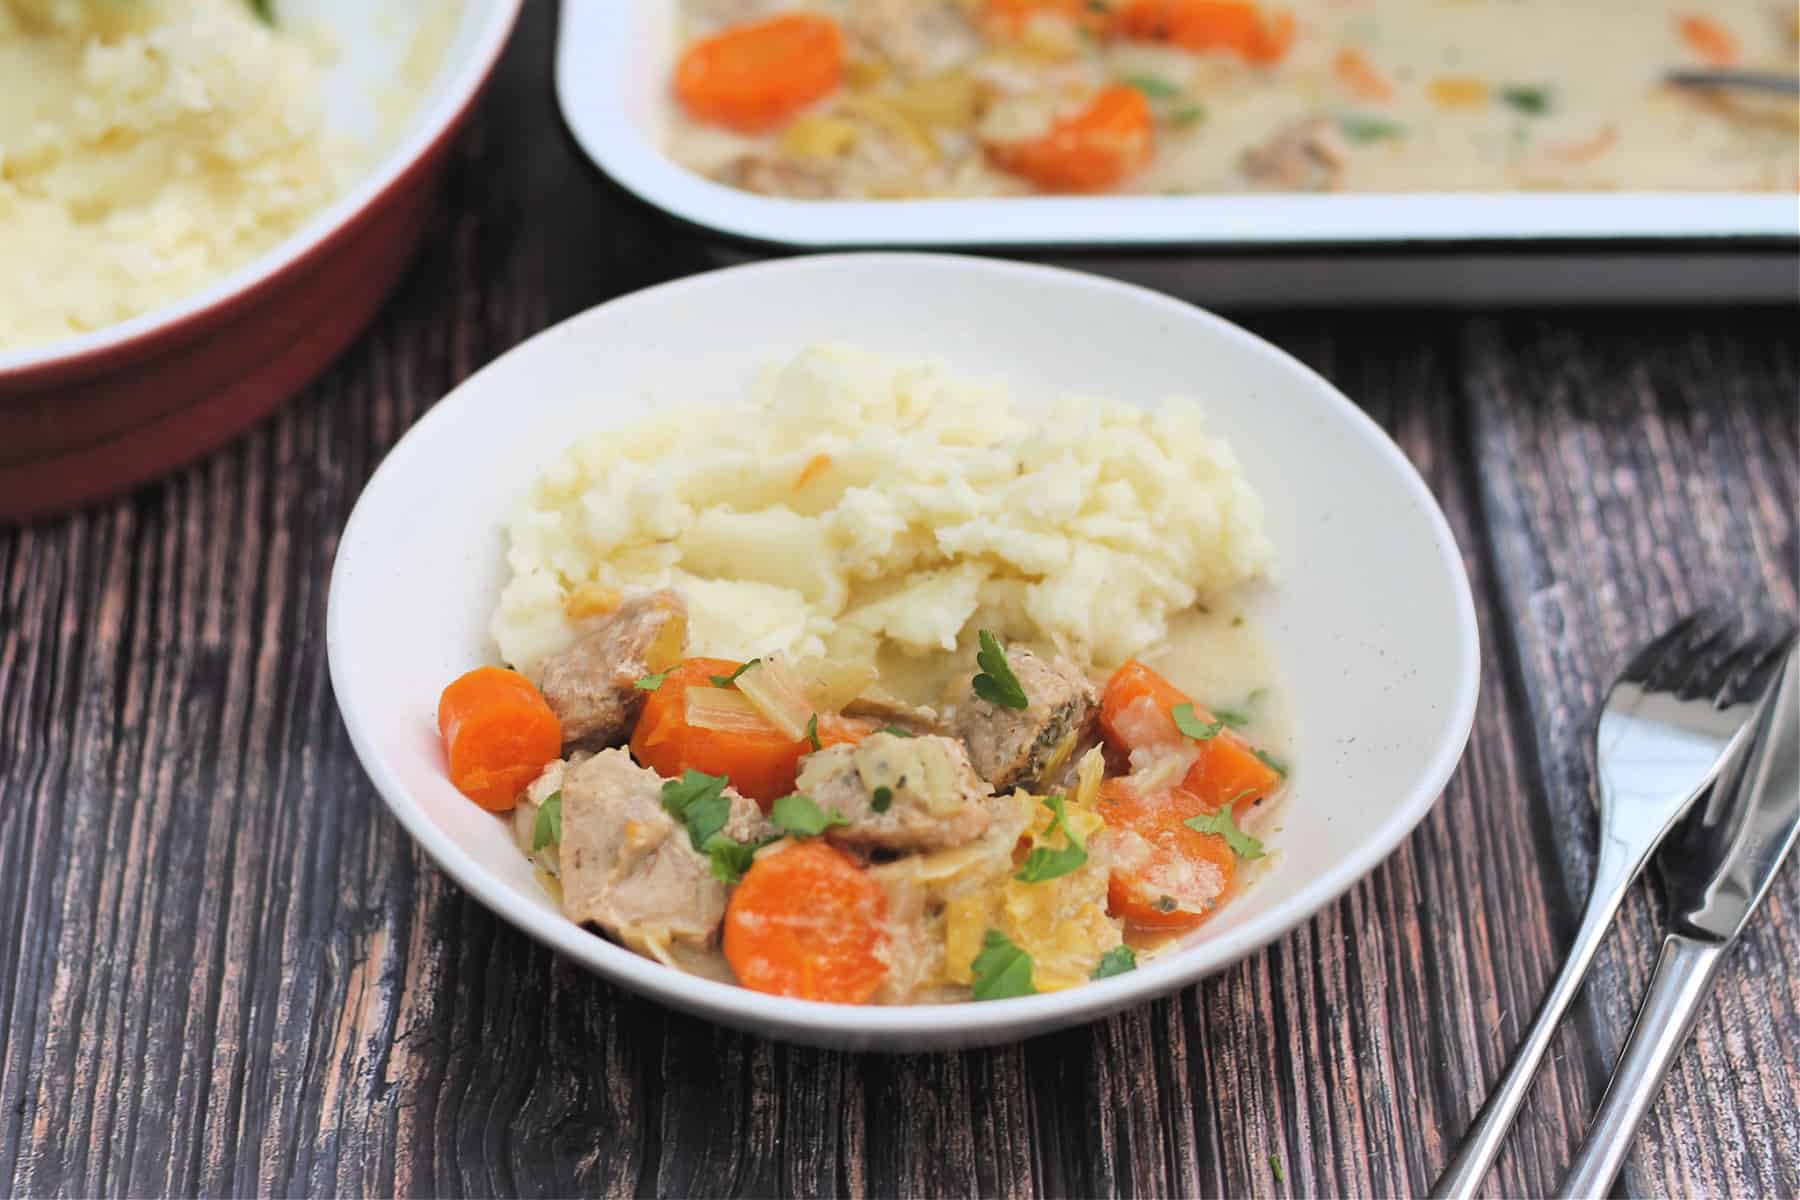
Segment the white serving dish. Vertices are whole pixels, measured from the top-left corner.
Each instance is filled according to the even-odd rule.
[[[661,149],[671,112],[668,79],[676,50],[673,0],[563,0],[556,84],[564,117],[579,144],[604,171],[641,200],[736,244],[738,258],[758,250],[917,248],[977,250],[1070,263],[1214,303],[1435,302],[1486,304],[1520,301],[1647,302],[1800,298],[1800,208],[1792,194],[1513,193],[1045,197],[885,202],[805,202],[758,196],[714,183],[674,163]]]
[[[1470,583],[1444,517],[1413,467],[1374,422],[1323,379],[1278,349],[1212,315],[1150,291],[1085,274],[979,258],[926,255],[812,256],[727,270],[666,284],[602,305],[534,337],[477,373],[434,407],[396,446],[368,484],[343,534],[331,581],[327,642],[333,688],[357,753],[390,809],[428,854],[481,902],[528,934],[621,985],[730,1025],[800,1042],[895,1051],[1000,1042],[1092,1019],[1192,983],[1282,935],[1374,869],[1430,809],[1455,767],[1471,727],[1480,667]],[[773,997],[677,973],[568,923],[540,888],[504,824],[463,797],[448,783],[433,714],[440,689],[464,670],[497,657],[486,627],[504,579],[502,521],[540,468],[580,434],[633,421],[651,408],[737,399],[754,370],[822,340],[947,359],[961,370],[1005,376],[1027,412],[1070,390],[1149,404],[1173,394],[1195,394],[1264,497],[1279,566],[1256,614],[1270,641],[1295,732],[1291,794],[1281,812],[1271,868],[1191,941],[1127,975],[1060,993],[990,1003],[882,1008],[825,1005]]]

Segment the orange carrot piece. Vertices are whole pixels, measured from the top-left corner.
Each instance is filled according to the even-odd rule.
[[[757,858],[732,894],[724,921],[723,952],[741,984],[755,991],[817,1001],[856,1004],[868,1001],[887,975],[886,895],[880,884],[846,854],[822,842],[808,841]]]
[[[1067,21],[1091,33],[1104,33],[1108,25],[1110,13],[1106,4],[1097,4],[1092,0],[985,0],[982,11],[982,24],[990,35],[1016,36],[1024,31],[1035,17],[1046,15]]]
[[[1103,735],[1116,752],[1127,755],[1134,749],[1181,745],[1185,739],[1175,724],[1172,712],[1177,705],[1193,703],[1192,699],[1156,671],[1133,659],[1117,669],[1103,691],[1100,720]],[[1241,803],[1247,807],[1279,789],[1283,775],[1258,755],[1255,749],[1233,732],[1221,729],[1214,737],[1191,743],[1198,755],[1179,785],[1208,811],[1216,811],[1228,804]],[[1195,719],[1208,724],[1215,719],[1201,707],[1194,705]]]
[[[1682,17],[1677,24],[1684,41],[1705,61],[1712,66],[1727,67],[1735,64],[1739,57],[1737,41],[1728,29],[1713,19],[1702,15],[1693,14]]]
[[[1102,785],[1097,809],[1116,838],[1130,839],[1132,849],[1123,852],[1109,878],[1108,912],[1145,930],[1180,931],[1196,927],[1210,915],[1234,879],[1238,859],[1222,835],[1197,832],[1183,822],[1209,810],[1196,798],[1178,788],[1158,797],[1138,794],[1127,779],[1113,779]]]
[[[1166,43],[1197,53],[1213,51],[1233,52],[1252,64],[1268,65],[1278,62],[1289,52],[1295,33],[1294,17],[1287,11],[1267,18],[1260,5],[1250,0],[1129,0],[1114,18],[1113,32],[1128,38]]]
[[[1373,102],[1383,102],[1393,100],[1395,90],[1387,79],[1360,49],[1347,47],[1339,51],[1334,61],[1334,69],[1337,76],[1351,94],[1361,100]]]
[[[1097,192],[1111,188],[1144,166],[1154,153],[1154,117],[1146,97],[1137,89],[1121,85],[1104,88],[1085,110],[1054,125],[1047,134],[1021,142],[995,143],[989,146],[989,158],[1002,169],[1025,178],[1043,190],[1055,192]]]
[[[727,777],[738,791],[768,809],[775,799],[793,792],[800,757],[811,750],[809,741],[789,739],[771,724],[760,730],[716,730],[688,724],[686,698],[689,687],[711,687],[713,676],[728,677],[743,664],[729,660],[692,657],[673,667],[646,700],[629,745],[638,762],[669,778],[678,778],[688,769]]]
[[[438,728],[445,749],[451,782],[463,793],[489,811],[502,812],[513,809],[521,792],[550,762],[560,757],[562,740],[560,722],[536,687],[519,673],[496,667],[479,667],[464,674],[443,690],[438,708]]]
[[[730,28],[695,43],[682,55],[675,72],[674,86],[678,100],[694,118],[750,134],[766,132],[841,86],[847,52],[843,33],[833,20],[814,14],[793,13]]]

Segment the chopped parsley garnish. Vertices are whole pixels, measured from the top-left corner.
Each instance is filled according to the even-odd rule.
[[[773,824],[787,834],[803,837],[816,837],[832,826],[850,824],[843,816],[836,812],[827,813],[811,798],[801,793],[794,793],[774,800],[769,816]]]
[[[1014,877],[1018,881],[1032,883],[1047,881],[1066,875],[1082,867],[1087,862],[1088,856],[1084,845],[1067,825],[1065,799],[1060,795],[1045,797],[1042,803],[1053,813],[1053,820],[1045,834],[1046,838],[1061,830],[1067,843],[1062,849],[1053,849],[1041,845],[1032,850]]]
[[[1347,138],[1356,143],[1365,143],[1402,136],[1403,126],[1390,120],[1373,116],[1346,114],[1338,118],[1339,127]]]
[[[709,677],[714,686],[721,689],[734,687],[737,679],[750,669],[760,663],[760,658],[753,658],[743,664],[730,674],[725,676],[713,675]]]
[[[1107,951],[1091,975],[1091,979],[1098,980],[1126,973],[1135,969],[1137,965],[1135,953],[1130,946],[1121,944]]]
[[[815,753],[823,749],[818,730],[818,714],[814,713],[810,717],[805,730],[805,736]]]
[[[1032,959],[999,930],[990,928],[986,932],[981,950],[972,961],[973,980],[972,989],[974,999],[978,1001],[999,999],[1036,994],[1032,979]]]
[[[1185,105],[1173,111],[1169,116],[1170,123],[1178,128],[1185,128],[1200,124],[1205,120],[1207,112],[1204,106],[1197,103]]]
[[[533,833],[533,853],[538,852],[553,843],[560,843],[562,832],[561,794],[559,790],[550,794],[541,804],[536,815]]]
[[[878,786],[873,791],[871,799],[871,807],[877,813],[885,813],[891,807],[893,795],[891,789],[886,786]]]
[[[982,671],[973,677],[972,690],[976,696],[998,706],[1022,711],[1029,706],[1029,700],[1006,659],[1003,646],[992,632],[983,629],[977,634],[980,647],[976,660]]]
[[[1534,116],[1546,115],[1551,106],[1549,89],[1544,87],[1511,86],[1500,89],[1499,95],[1502,101],[1521,113]]]
[[[1179,731],[1184,735],[1195,740],[1202,741],[1210,740],[1220,733],[1226,723],[1222,719],[1209,722],[1200,721],[1192,703],[1183,703],[1174,707],[1170,713]]]
[[[266,25],[273,26],[275,22],[275,16],[273,6],[273,0],[246,0],[247,5],[253,14]]]
[[[1268,1159],[1272,1172],[1277,1182],[1286,1182],[1285,1169],[1281,1158],[1277,1155],[1271,1154]]]
[[[1122,82],[1151,99],[1164,99],[1180,96],[1182,89],[1167,81],[1152,75],[1134,74],[1123,78]]]
[[[888,724],[878,731],[879,732],[902,738],[914,738],[916,735],[912,732],[896,725]]]
[[[1238,857],[1247,861],[1258,859],[1264,856],[1264,849],[1261,841],[1247,834],[1237,826],[1233,817],[1234,800],[1215,813],[1198,815],[1185,820],[1184,824],[1197,832],[1222,836],[1233,853]]]
[[[1289,772],[1286,764],[1264,750],[1256,749],[1253,755],[1285,779]]]
[[[713,876],[721,882],[729,885],[737,883],[752,865],[755,853],[764,846],[777,839],[772,837],[749,843],[742,843],[722,834],[716,834],[707,842],[706,847]]]
[[[661,801],[665,811],[688,830],[693,847],[703,853],[708,852],[708,842],[722,830],[730,815],[730,802],[723,794],[727,781],[727,776],[711,776],[688,768],[680,780],[671,780],[662,785]]]
[[[649,692],[654,692],[662,685],[670,672],[663,672],[646,675],[634,681],[633,687],[639,690]]]
[[[1223,725],[1234,729],[1241,728],[1249,724],[1250,718],[1248,714],[1242,710],[1227,708],[1216,708],[1212,710],[1216,721]]]

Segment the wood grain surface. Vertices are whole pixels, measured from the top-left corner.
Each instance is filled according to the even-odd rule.
[[[1339,902],[1264,952],[1180,995],[1093,1026],[998,1050],[899,1058],[849,1056],[766,1043],[663,1011],[571,967],[491,916],[427,863],[380,806],[336,716],[326,675],[322,622],[335,539],[374,464],[425,408],[475,368],[551,322],[619,293],[706,267],[705,248],[620,194],[576,153],[547,84],[554,6],[532,3],[491,94],[460,147],[434,228],[400,292],[344,361],[276,418],[221,454],[108,507],[0,534],[0,1193],[15,1195],[1315,1195],[1400,1196],[1425,1191],[1518,1039],[1572,934],[1592,859],[1589,729],[1599,693],[1628,649],[1685,607],[1713,597],[1796,613],[1799,364],[1793,311],[1255,315],[1245,323],[1315,366],[1368,408],[1420,466],[1449,515],[1477,590],[1485,686],[1469,753],[1438,808],[1391,859]],[[1736,953],[1627,1164],[1627,1195],[1800,1195],[1800,872],[1790,866]],[[1635,890],[1488,1186],[1491,1195],[1540,1195],[1555,1187],[1627,1028],[1658,941],[1658,898]]]

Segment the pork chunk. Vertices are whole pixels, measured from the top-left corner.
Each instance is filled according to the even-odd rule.
[[[663,590],[626,600],[617,610],[587,626],[579,640],[565,651],[544,661],[540,689],[561,722],[565,747],[599,749],[626,741],[648,694],[634,686],[637,680],[676,661],[685,646],[686,606],[677,591]]]
[[[1036,782],[1045,774],[1054,774],[1069,758],[1074,747],[1088,735],[1096,714],[1096,690],[1077,666],[1059,657],[1052,662],[1021,648],[1007,648],[1006,657],[1030,704],[1023,710],[1010,709],[973,696],[958,709],[953,729],[967,745],[969,758],[977,772],[1001,793]]]
[[[845,717],[866,718],[881,721],[886,727],[897,728],[914,735],[940,734],[946,732],[936,711],[931,708],[910,705],[896,698],[864,696],[853,700],[842,709]]]
[[[726,911],[727,887],[712,875],[710,858],[693,847],[689,833],[665,811],[660,798],[665,781],[653,771],[637,766],[627,751],[612,748],[564,771],[561,783],[562,837],[558,850],[564,914],[576,923],[594,923],[629,948],[663,959],[671,943],[706,944],[712,940]],[[756,804],[727,787],[730,815],[723,832],[740,841],[754,841],[770,831]]]
[[[985,802],[991,791],[977,776],[961,743],[943,736],[903,737],[884,732],[871,735],[856,745],[834,745],[804,758],[796,787],[828,813],[835,812],[849,823],[830,828],[825,836],[841,845],[897,851],[924,851],[960,846],[982,835],[992,817]]]
[[[1332,123],[1323,117],[1310,117],[1279,128],[1264,142],[1247,150],[1243,157],[1243,171],[1249,181],[1263,188],[1284,191],[1334,191],[1340,186],[1349,151]]]

